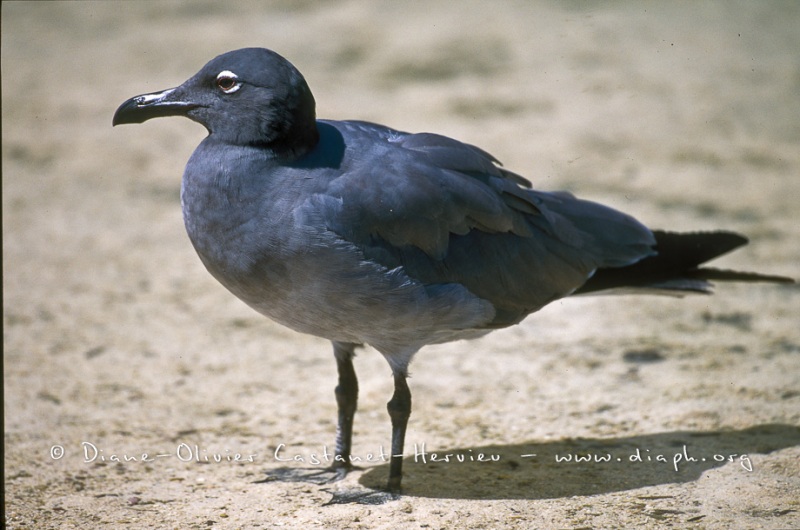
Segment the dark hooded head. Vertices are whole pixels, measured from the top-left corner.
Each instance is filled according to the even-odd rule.
[[[261,48],[245,48],[220,55],[205,65],[198,73],[176,88],[134,97],[123,103],[115,113],[113,124],[140,123],[154,117],[182,115],[200,123],[208,129],[211,140],[234,145],[261,146],[280,156],[299,156],[312,148],[318,139],[315,117],[315,101],[305,79],[291,63],[273,51]]]

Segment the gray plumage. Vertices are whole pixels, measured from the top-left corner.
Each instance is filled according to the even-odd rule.
[[[244,49],[220,55],[178,88],[131,98],[118,109],[113,124],[141,122],[157,116],[184,115],[204,125],[210,131],[189,160],[183,178],[181,198],[187,232],[205,267],[229,290],[259,312],[292,329],[332,340],[340,371],[338,454],[348,457],[357,388],[351,362],[355,345],[370,344],[386,357],[395,375],[396,391],[389,408],[393,424],[393,452],[401,448],[411,400],[404,381],[411,358],[424,345],[477,336],[517,323],[551,301],[576,293],[621,288],[705,291],[711,276],[725,280],[728,273],[698,266],[703,262],[747,242],[743,237],[726,232],[683,235],[652,231],[626,214],[563,192],[549,193],[532,190],[527,180],[502,168],[492,156],[476,147],[437,134],[410,134],[367,122],[316,120],[313,96],[300,73],[287,61],[268,49]],[[389,489],[400,489],[400,461],[393,458]],[[736,279],[783,281],[775,277],[741,274]],[[340,473],[350,468],[349,464],[335,466]]]

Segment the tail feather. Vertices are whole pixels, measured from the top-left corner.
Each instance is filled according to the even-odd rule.
[[[762,274],[750,272],[732,271],[700,266],[704,263],[746,244],[748,240],[744,236],[731,232],[718,231],[714,232],[682,233],[654,231],[657,254],[625,267],[600,269],[581,287],[574,294],[585,294],[611,290],[636,291],[646,290],[660,293],[678,295],[689,292],[710,293],[712,285],[708,280],[751,282],[794,283],[793,279],[780,276]]]

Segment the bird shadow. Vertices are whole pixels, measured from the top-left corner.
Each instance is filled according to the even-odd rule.
[[[418,444],[407,447],[404,462],[403,495],[424,498],[494,500],[526,499],[531,500],[585,496],[638,489],[649,486],[686,483],[697,480],[704,471],[723,466],[734,466],[743,473],[752,473],[755,465],[750,457],[800,445],[800,427],[782,424],[765,424],[741,430],[707,431],[679,431],[618,438],[579,438],[546,442],[435,449]],[[374,491],[381,490],[388,477],[388,464],[367,469],[359,478],[360,485]]]

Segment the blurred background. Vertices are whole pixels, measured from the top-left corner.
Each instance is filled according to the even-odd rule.
[[[800,5],[796,2],[611,2],[286,0],[261,2],[2,2],[2,166],[6,486],[7,527],[84,527],[124,522],[175,528],[207,524],[253,526],[269,520],[292,526],[438,527],[459,524],[468,510],[478,528],[509,525],[622,527],[663,516],[680,525],[697,516],[708,525],[790,526],[800,489],[796,440],[776,445],[790,448],[757,461],[758,480],[725,467],[676,487],[666,478],[655,479],[653,491],[634,480],[593,490],[559,483],[558,467],[527,476],[525,489],[498,472],[490,486],[450,467],[439,468],[439,493],[408,474],[409,501],[378,507],[317,507],[329,497],[315,486],[249,484],[274,463],[266,457],[279,441],[304,450],[333,442],[335,367],[327,343],[275,326],[236,301],[204,271],[183,231],[178,196],[183,165],[206,131],[188,120],[156,120],[140,126],[110,127],[115,107],[131,96],[178,85],[218,54],[245,46],[264,46],[283,54],[303,72],[316,98],[319,118],[371,120],[410,132],[434,131],[480,146],[542,189],[564,189],[627,211],[652,227],[686,230],[732,229],[751,236],[752,243],[719,265],[798,277],[800,258]],[[423,349],[412,368],[415,405],[408,437],[443,449],[595,437],[614,443],[640,434],[691,431],[716,433],[763,424],[799,425],[797,288],[725,286],[716,297],[684,300],[596,299],[555,304],[521,325],[482,340]],[[120,451],[163,450],[185,440],[265,455],[258,467],[86,466],[74,451],[87,438]],[[357,359],[363,389],[355,442],[362,451],[389,440],[385,404],[392,390],[385,362],[372,350]],[[59,461],[49,457],[49,448],[61,442],[69,452]],[[652,366],[624,360],[660,357]]]

